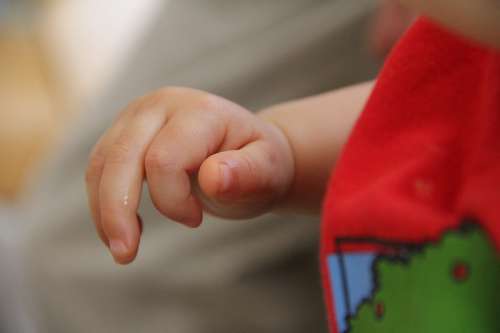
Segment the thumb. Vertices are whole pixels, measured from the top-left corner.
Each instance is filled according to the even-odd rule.
[[[279,151],[279,149],[266,140],[259,140],[250,143],[239,150],[226,151],[213,155],[202,164],[198,176],[198,195],[207,210],[216,215],[227,218],[248,218],[257,216],[267,211],[280,199],[286,194],[292,183],[293,169],[293,163],[287,155]]]

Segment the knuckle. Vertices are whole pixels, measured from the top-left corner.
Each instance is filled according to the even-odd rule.
[[[91,154],[89,160],[88,166],[86,170],[85,177],[86,183],[90,183],[98,179],[99,179],[100,175],[101,175],[104,164],[105,159],[102,153],[101,153],[97,151]]]
[[[212,111],[218,108],[220,98],[216,96],[209,93],[198,90],[188,88],[176,87],[169,87],[164,89],[157,92],[166,98],[170,100],[175,99],[179,101],[178,106],[184,112],[191,111],[195,112],[202,111]]]
[[[132,150],[130,146],[130,145],[122,140],[118,140],[112,145],[106,158],[106,162],[107,162],[115,164],[124,164],[130,161]]]
[[[259,176],[258,169],[255,163],[251,157],[247,154],[246,153],[241,155],[241,161],[248,176],[249,177],[254,178],[258,176]]]
[[[205,112],[208,111],[215,111],[220,109],[220,98],[209,93],[193,89],[181,87],[172,87],[168,86],[157,90],[149,94],[139,98],[128,106],[127,109],[132,110],[136,114],[158,109],[162,109],[168,105],[183,113],[197,111]]]
[[[137,105],[139,109],[146,109],[153,108],[159,106],[163,106],[166,102],[177,98],[182,95],[185,89],[176,87],[164,87],[153,92],[139,99]]]
[[[190,90],[186,88],[172,87],[164,87],[146,95],[138,98],[129,105],[126,109],[131,111],[133,115],[148,113],[153,110],[162,109],[168,104],[166,103],[176,104],[172,102],[182,97],[181,96],[186,94],[186,92]]]
[[[168,86],[159,89],[151,94],[152,97],[155,97],[161,99],[167,98],[165,99],[176,97],[185,94],[191,90],[187,88],[185,88],[172,86]]]
[[[136,100],[129,105],[128,109],[132,110],[136,114],[144,110],[155,108],[164,104],[167,97],[160,89],[156,91],[151,93],[147,95],[141,97]]]
[[[127,118],[132,114],[133,114],[133,110],[129,105],[125,110],[121,111],[116,117],[113,124],[115,125],[121,121]]]
[[[153,172],[160,171],[163,173],[168,173],[172,172],[177,168],[176,163],[167,157],[164,151],[154,149],[149,151],[146,155],[145,160],[145,168],[147,172]]]
[[[167,97],[162,94],[158,92],[156,92],[151,94],[140,99],[135,106],[136,114],[145,110],[153,109],[159,107],[160,107],[164,104]]]
[[[218,109],[219,102],[219,98],[213,95],[207,93],[199,92],[197,95],[197,106],[201,109],[205,111],[214,111]]]

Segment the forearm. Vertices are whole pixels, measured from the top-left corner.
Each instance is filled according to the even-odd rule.
[[[258,115],[272,122],[280,128],[288,140],[294,155],[295,170],[294,181],[291,189],[279,208],[301,212],[316,213],[320,210],[322,200],[331,171],[350,133],[353,126],[361,112],[373,87],[373,81],[341,89],[328,93],[275,106],[262,111]]]

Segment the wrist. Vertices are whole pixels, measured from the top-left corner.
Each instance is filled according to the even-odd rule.
[[[287,174],[283,187],[276,196],[276,199],[271,208],[274,212],[285,212],[290,210],[292,198],[295,191],[296,184],[297,168],[296,154],[293,146],[293,142],[290,137],[286,127],[280,118],[274,113],[272,109],[268,109],[257,113],[257,117],[263,121],[268,127],[277,144],[276,146],[280,156],[283,156],[281,165],[277,168],[277,172],[283,172]]]

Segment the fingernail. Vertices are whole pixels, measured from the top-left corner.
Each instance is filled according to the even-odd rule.
[[[232,173],[230,168],[227,164],[223,163],[220,164],[221,181],[221,185],[220,192],[225,192],[230,188],[232,180]]]
[[[126,257],[128,253],[128,251],[127,247],[123,241],[114,239],[116,240],[110,240],[110,249],[111,253],[116,261],[118,262],[120,258]]]

